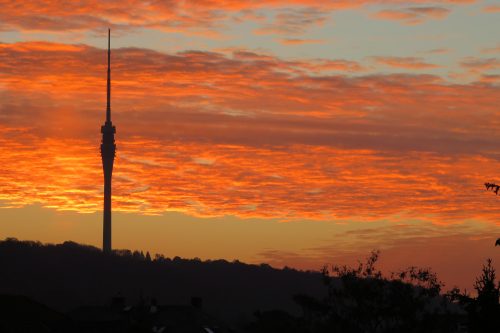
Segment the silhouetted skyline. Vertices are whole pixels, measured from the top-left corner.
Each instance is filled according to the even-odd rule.
[[[328,264],[319,272],[305,272],[287,268],[278,271],[266,264],[250,265],[237,261],[231,263],[224,260],[204,261],[197,259],[168,258],[160,254],[150,255],[138,251],[116,250],[111,254],[104,254],[97,248],[72,242],[60,244],[43,244],[31,241],[20,241],[11,238],[0,241],[0,265],[5,271],[0,276],[0,309],[5,316],[0,316],[0,331],[29,333],[54,332],[108,333],[113,332],[205,332],[224,333],[224,326],[232,333],[275,333],[279,332],[308,333],[338,332],[347,333],[371,332],[388,333],[398,332],[417,333],[427,332],[474,333],[498,332],[500,308],[499,299],[500,289],[491,259],[486,260],[481,271],[476,272],[474,295],[456,288],[444,290],[438,275],[428,268],[408,267],[387,275],[378,269],[379,251],[374,251],[363,261],[354,266]],[[56,329],[61,324],[67,329]]]

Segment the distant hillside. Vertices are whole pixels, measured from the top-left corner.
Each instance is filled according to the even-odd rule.
[[[298,294],[305,294],[317,297],[325,296],[326,290],[319,273],[305,272],[289,269],[278,270],[266,265],[251,265],[238,262],[228,262],[224,260],[204,261],[197,259],[165,258],[161,256],[151,257],[140,253],[123,250],[107,255],[103,253],[97,248],[70,242],[56,245],[30,241],[19,241],[15,239],[7,239],[0,242],[0,293],[22,294],[62,311],[66,311],[80,305],[101,305],[109,303],[111,298],[119,294],[131,302],[155,298],[160,304],[187,304],[193,296],[201,297],[206,311],[226,320],[249,320],[255,310],[282,309],[296,314],[299,309],[291,296]]]

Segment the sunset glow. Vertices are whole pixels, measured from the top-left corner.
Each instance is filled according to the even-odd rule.
[[[107,27],[112,30],[112,102],[117,144],[113,183],[114,234],[116,247],[142,249],[174,256],[237,259],[243,261],[318,270],[326,263],[362,260],[371,249],[380,249],[386,270],[410,264],[432,267],[450,288],[454,285],[469,288],[483,260],[490,256],[498,266],[500,255],[493,242],[499,235],[500,197],[485,191],[483,182],[500,180],[500,41],[496,32],[500,26],[500,11],[496,1],[476,0],[350,1],[86,1],[72,3],[0,1],[0,236],[56,242],[68,239],[99,246],[101,234],[96,228],[102,208],[102,171],[99,150],[99,130],[105,116]]]

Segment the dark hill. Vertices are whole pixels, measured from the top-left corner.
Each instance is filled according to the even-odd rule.
[[[114,296],[121,295],[131,303],[154,298],[161,304],[187,304],[193,295],[203,300],[203,308],[214,315],[227,320],[249,320],[255,310],[281,309],[295,313],[299,310],[291,296],[298,294],[306,294],[317,297],[325,295],[326,290],[319,273],[305,272],[289,269],[278,270],[266,265],[251,265],[238,262],[228,262],[224,260],[204,261],[197,259],[165,258],[159,255],[152,259],[140,253],[126,250],[116,251],[112,254],[105,254],[95,247],[69,242],[53,245],[30,241],[19,241],[15,239],[0,240],[0,293],[25,295],[60,311],[65,312],[82,305],[107,305]]]

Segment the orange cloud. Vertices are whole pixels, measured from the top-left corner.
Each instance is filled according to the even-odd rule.
[[[480,81],[486,83],[500,83],[500,75],[496,75],[492,74],[493,75],[488,75],[484,74],[486,75],[482,75]]]
[[[392,67],[399,68],[416,70],[427,69],[437,68],[441,66],[425,62],[422,58],[410,57],[372,57],[376,62]]]
[[[452,85],[434,75],[372,75],[368,76],[320,75],[321,67],[352,66],[356,64],[300,60],[292,61],[245,51],[236,52],[231,56],[208,52],[188,52],[169,54],[134,48],[113,50],[113,116],[117,126],[118,149],[115,174],[114,207],[117,211],[159,214],[165,211],[180,211],[199,216],[231,215],[283,219],[330,219],[347,218],[370,220],[402,214],[446,223],[467,218],[495,219],[499,212],[497,197],[483,191],[482,182],[496,180],[498,167],[496,123],[499,87],[493,84]],[[101,209],[101,171],[99,151],[99,131],[105,103],[105,51],[82,45],[65,46],[56,44],[19,43],[0,46],[1,120],[1,162],[4,168],[0,198],[15,206],[37,203],[56,209],[92,212]]]
[[[337,219],[374,220],[402,213],[407,218],[420,218],[447,223],[473,217],[495,220],[500,209],[495,196],[484,192],[481,185],[484,179],[495,179],[495,171],[500,164],[494,160],[471,156],[455,157],[452,162],[449,157],[425,153],[393,154],[367,150],[329,148],[324,146],[296,145],[285,147],[274,146],[258,148],[247,145],[210,144],[169,141],[165,139],[153,139],[118,137],[120,153],[117,158],[114,176],[114,207],[115,211],[157,214],[167,211],[179,211],[198,216],[212,216],[233,215],[243,217],[278,218],[283,220],[308,219],[332,220]],[[2,131],[2,163],[4,170],[0,178],[3,183],[0,199],[17,206],[41,203],[44,207],[82,212],[94,212],[101,209],[102,194],[100,161],[98,151],[98,140],[54,139],[31,136],[27,142],[16,138],[30,131],[6,129]],[[482,168],[484,174],[470,175],[471,170]]]

